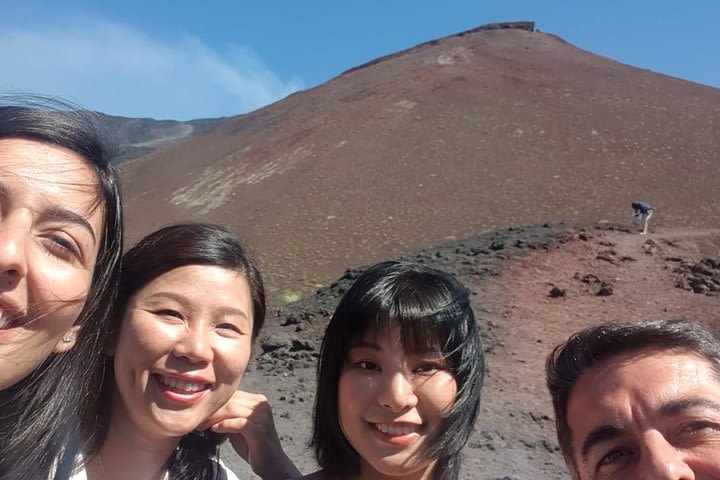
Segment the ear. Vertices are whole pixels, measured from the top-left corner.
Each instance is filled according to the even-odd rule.
[[[75,345],[77,337],[80,327],[80,325],[74,325],[66,331],[56,345],[53,350],[54,353],[64,353],[68,351]]]

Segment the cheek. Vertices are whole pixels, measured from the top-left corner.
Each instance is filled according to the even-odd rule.
[[[76,322],[84,304],[77,302],[64,302],[66,303],[45,305],[43,310],[37,312],[37,320],[31,323],[27,324],[27,329],[38,333],[42,337],[50,341],[59,340],[62,335]]]
[[[338,388],[337,392],[338,398],[338,411],[344,408],[365,402],[371,393],[371,386],[367,382],[350,372],[342,371],[338,381]]]
[[[224,384],[231,386],[233,390],[237,388],[244,374],[249,363],[252,349],[252,339],[248,336],[239,340],[219,339],[213,366],[218,381]]]
[[[342,430],[346,437],[350,439],[347,428],[352,428],[352,424],[362,417],[363,414],[372,407],[375,390],[371,380],[367,379],[365,376],[357,375],[353,372],[342,372],[338,380],[337,398],[338,420]]]
[[[422,389],[422,394],[427,405],[438,415],[450,408],[453,404],[457,395],[457,383],[455,379],[451,374],[444,372],[438,372]]]
[[[82,306],[89,292],[93,272],[92,268],[85,268],[61,262],[60,260],[49,257],[47,253],[39,251],[33,253],[36,268],[32,269],[35,274],[28,280],[35,284],[35,288],[30,287],[37,297],[36,301],[44,302],[48,304],[72,302]]]
[[[126,315],[122,322],[114,352],[116,367],[116,375],[119,375],[121,371],[128,370],[148,369],[153,363],[172,350],[173,340],[172,329],[159,327],[156,323],[144,317],[143,312],[138,312],[131,315]]]
[[[53,269],[46,269],[42,271],[35,271],[32,276],[28,276],[29,295],[27,300],[28,306],[38,319],[31,328],[35,330],[44,330],[54,336],[56,332],[64,332],[76,321],[85,303],[90,287],[90,272],[84,270],[53,276]]]

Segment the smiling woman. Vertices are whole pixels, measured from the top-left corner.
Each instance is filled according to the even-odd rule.
[[[118,181],[112,165],[108,137],[95,114],[67,104],[36,97],[24,97],[6,102],[0,109],[0,475],[3,479],[39,478],[40,472],[46,471],[78,430],[77,411],[94,402],[100,379],[95,367],[101,359],[100,340],[105,333],[109,310],[116,292],[119,259],[122,249],[122,219]]]
[[[105,346],[107,357],[101,400],[85,412],[83,426],[86,442],[66,454],[58,466],[55,478],[90,479],[136,478],[141,479],[229,479],[237,478],[218,461],[217,448],[227,432],[242,454],[252,459],[252,467],[265,478],[288,478],[297,472],[282,450],[265,397],[238,391],[238,386],[249,361],[253,342],[264,322],[266,308],[264,288],[259,272],[237,235],[223,227],[205,224],[185,224],[167,227],[145,237],[123,257],[119,296],[112,329]],[[249,422],[262,423],[267,434],[259,439]]]
[[[342,298],[325,332],[318,369],[318,384],[314,414],[313,445],[322,471],[305,478],[312,479],[336,479],[373,480],[399,478],[410,480],[431,479],[456,480],[460,470],[460,453],[472,432],[479,406],[484,367],[480,336],[466,290],[452,275],[423,265],[404,262],[384,262],[369,267]]]

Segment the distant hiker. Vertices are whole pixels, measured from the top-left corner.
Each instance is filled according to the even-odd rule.
[[[643,224],[643,228],[642,235],[646,235],[648,230],[648,224],[649,220],[653,213],[653,209],[648,203],[642,202],[633,202],[631,205],[634,211],[634,216],[638,224]]]

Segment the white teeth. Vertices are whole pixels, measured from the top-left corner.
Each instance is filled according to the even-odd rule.
[[[188,392],[195,392],[204,388],[205,384],[189,382],[178,379],[177,378],[160,375],[159,377],[162,384],[176,389],[181,390]]]
[[[399,424],[378,424],[380,423],[374,425],[378,430],[384,433],[395,436],[404,435],[416,432],[418,428],[418,425],[409,424],[405,423]]]

